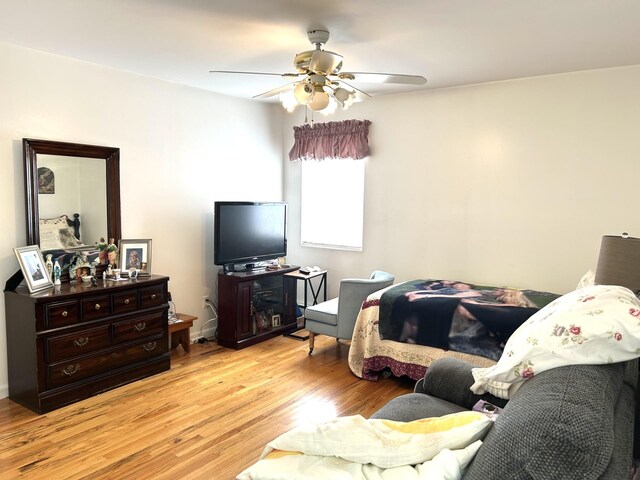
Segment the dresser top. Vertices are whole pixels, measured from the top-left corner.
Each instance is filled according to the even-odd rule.
[[[98,295],[104,293],[111,293],[115,291],[135,288],[139,288],[169,281],[169,276],[156,275],[152,275],[148,277],[139,277],[136,279],[125,279],[118,281],[97,279],[97,286],[93,286],[91,283],[77,282],[66,282],[61,285],[56,286],[39,291],[30,293],[26,285],[21,285],[14,291],[5,291],[5,294],[14,294],[31,298],[36,301],[61,300],[65,297],[72,296],[83,296]]]

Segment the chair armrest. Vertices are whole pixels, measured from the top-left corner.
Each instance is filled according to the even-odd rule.
[[[507,401],[489,394],[477,395],[471,392],[470,388],[474,381],[471,371],[471,369],[476,367],[472,364],[455,358],[441,358],[432,364],[428,369],[423,379],[419,380],[414,389],[415,393],[421,393],[433,396],[460,406],[470,410],[480,399],[486,401],[500,407],[504,407]]]

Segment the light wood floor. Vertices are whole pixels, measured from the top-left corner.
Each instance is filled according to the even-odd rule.
[[[367,417],[393,397],[411,391],[414,382],[398,379],[389,379],[373,382],[359,379],[350,372],[347,361],[348,343],[319,335],[313,356],[307,356],[307,343],[282,336],[237,352],[213,344],[192,346],[190,354],[185,354],[180,347],[173,353],[171,370],[43,415],[38,415],[7,399],[0,400],[0,478],[58,479],[231,479],[257,459],[265,444],[278,435],[305,421],[344,415],[360,414]]]

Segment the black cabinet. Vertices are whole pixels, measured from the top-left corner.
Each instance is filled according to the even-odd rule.
[[[238,349],[244,348],[277,335],[295,330],[296,326],[295,308],[296,304],[296,281],[284,275],[299,268],[291,267],[274,270],[246,272],[220,273],[218,277],[218,306],[219,312],[218,335],[218,343],[223,346]]]

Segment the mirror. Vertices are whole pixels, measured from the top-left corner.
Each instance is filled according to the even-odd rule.
[[[72,220],[75,213],[80,213],[80,238],[82,243],[92,245],[101,237],[121,239],[119,163],[119,148],[30,139],[23,139],[26,203],[26,229],[28,245],[41,244],[40,227],[39,218],[51,218],[66,215]]]

